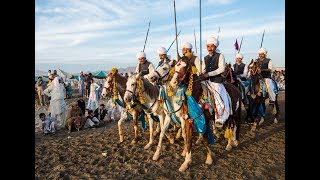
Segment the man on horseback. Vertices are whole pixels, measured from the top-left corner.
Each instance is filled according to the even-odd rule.
[[[276,96],[277,91],[276,87],[277,88],[272,79],[271,80],[272,64],[271,59],[267,58],[266,59],[267,50],[264,48],[260,48],[258,52],[259,56],[257,60],[256,58],[256,61],[261,70],[261,76],[264,78],[267,89],[267,91],[269,95],[270,100],[269,103],[270,105],[274,104]]]
[[[216,52],[216,48],[218,47],[219,43],[217,39],[213,37],[207,39],[207,48],[209,55],[205,56],[202,62],[202,70],[200,69],[200,65],[199,61],[194,61],[199,73],[203,72],[204,84],[206,84],[209,89],[214,95],[214,101],[217,111],[215,114],[216,118],[215,122],[216,126],[221,127],[228,118],[230,114],[230,104],[228,94],[223,84],[222,85],[223,80],[221,75],[225,70],[225,62],[224,55]]]
[[[238,53],[235,58],[236,58],[236,62],[233,66],[234,70],[234,72],[237,78],[239,78],[243,81],[247,80],[246,79],[247,74],[248,70],[248,67],[242,62],[243,56],[242,54]]]
[[[139,60],[139,64],[137,66],[135,70],[135,73],[139,73],[141,72],[143,77],[144,75],[145,77],[146,79],[147,77],[145,75],[148,75],[150,71],[151,72],[155,70],[153,64],[146,59],[146,54],[143,52],[139,52],[136,54],[136,58]]]
[[[171,60],[168,58],[167,51],[164,47],[161,47],[157,49],[157,52],[159,56],[160,60],[157,66],[158,67],[162,65],[164,63],[169,63]]]
[[[192,66],[195,66],[195,61],[198,61],[199,63],[199,59],[197,55],[193,52],[192,51],[192,44],[188,42],[184,42],[182,45],[182,51],[183,55],[188,57],[190,62]]]

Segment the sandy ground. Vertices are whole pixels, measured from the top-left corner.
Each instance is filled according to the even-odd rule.
[[[190,166],[186,171],[182,173],[178,171],[185,158],[180,155],[183,149],[183,139],[176,140],[174,144],[170,144],[166,138],[163,142],[162,153],[158,161],[153,161],[152,158],[155,151],[158,140],[158,136],[156,136],[156,140],[150,149],[144,151],[143,147],[147,144],[149,138],[149,134],[148,130],[143,132],[139,127],[139,131],[141,136],[137,144],[134,145],[130,143],[133,136],[133,131],[132,122],[126,121],[123,125],[123,130],[125,137],[125,141],[121,144],[117,143],[119,139],[117,128],[117,122],[111,122],[99,128],[92,128],[68,134],[66,130],[61,130],[54,135],[43,136],[36,128],[35,139],[35,175],[36,179],[147,179],[285,179],[285,100],[284,91],[280,91],[279,97],[280,109],[281,113],[278,124],[273,124],[273,119],[271,113],[271,107],[267,107],[267,114],[265,122],[257,128],[256,134],[250,133],[250,124],[243,124],[238,147],[234,148],[229,152],[225,150],[227,142],[222,136],[210,147],[213,152],[214,163],[208,166],[204,163],[206,159],[206,151],[204,147],[195,145],[195,138],[192,148],[192,162]],[[37,119],[39,113],[46,110],[36,106],[36,110],[35,114]],[[68,104],[78,98],[67,100]],[[241,115],[245,117],[245,110]],[[101,154],[106,153],[106,158]],[[174,131],[170,135],[175,136]]]

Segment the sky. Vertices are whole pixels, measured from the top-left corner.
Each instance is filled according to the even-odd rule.
[[[175,38],[174,5],[174,0],[164,0],[158,1],[148,0],[36,0],[35,7],[35,70],[61,69],[71,73],[77,73],[81,70],[86,71],[109,71],[112,67],[123,68],[137,65],[136,53],[143,50],[149,23],[151,20],[145,51],[148,60],[156,66],[160,60],[156,50],[160,47],[168,48]],[[178,50],[181,55],[181,44],[186,41],[193,45],[193,51],[203,58],[208,54],[206,47],[206,38],[219,36],[219,44],[218,48],[225,57],[227,63],[235,63],[235,49],[234,45],[237,38],[239,46],[243,37],[240,52],[243,56],[243,62],[247,64],[253,59],[257,58],[264,29],[263,47],[268,50],[267,57],[271,59],[274,67],[285,67],[285,0],[201,0],[201,37],[202,55],[200,51],[200,0],[175,0],[176,10],[177,31],[181,31],[178,40]],[[171,57],[177,59],[175,42],[168,52]]]

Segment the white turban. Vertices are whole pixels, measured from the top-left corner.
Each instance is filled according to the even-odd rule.
[[[138,52],[136,55],[137,60],[138,59],[144,57],[146,57],[146,54],[143,52]]]
[[[267,54],[267,50],[264,48],[260,48],[258,52],[260,54],[265,54],[266,55]]]
[[[182,45],[182,48],[185,48],[192,49],[192,44],[188,42],[184,42]]]
[[[219,42],[216,38],[212,37],[211,37],[207,39],[207,44],[206,42],[207,45],[212,44],[216,46],[217,48],[219,46]]]
[[[243,59],[243,55],[239,53],[235,55],[237,56],[234,58],[239,58]]]
[[[167,50],[163,47],[161,47],[157,49],[157,53],[160,54],[167,54]]]

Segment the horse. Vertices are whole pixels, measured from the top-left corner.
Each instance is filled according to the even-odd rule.
[[[224,82],[223,84],[230,97],[232,105],[231,109],[233,113],[229,115],[227,121],[223,124],[222,129],[226,129],[225,136],[228,140],[228,143],[226,147],[226,150],[230,151],[232,148],[238,146],[238,142],[237,139],[239,139],[240,128],[241,120],[241,105],[240,107],[241,99],[241,94],[239,90],[233,85],[227,82]],[[214,100],[212,92],[209,91],[207,87],[202,84],[207,84],[206,82],[202,83],[199,82],[199,84],[194,84],[195,87],[202,87],[202,92],[201,90],[197,91],[194,92],[199,94],[198,95],[198,96],[205,95],[205,96],[210,95],[210,100],[212,101],[213,107],[213,112],[212,110],[213,115],[210,116],[210,119],[213,119],[215,122],[215,115],[217,115],[217,113],[215,109]],[[185,64],[180,67],[180,70],[176,68],[176,73],[178,70],[177,77],[178,77],[185,73],[186,73],[186,68],[183,68],[183,66],[188,66],[188,60]],[[178,78],[175,79],[173,78],[170,83],[174,84],[173,85],[178,83]],[[212,126],[214,131],[216,129],[214,123]],[[205,107],[202,109],[206,109]],[[196,75],[193,76],[197,77]],[[194,81],[197,82],[197,80]]]
[[[167,129],[170,123],[171,119],[177,123],[181,123],[182,134],[184,141],[184,147],[183,151],[181,155],[185,156],[185,160],[181,166],[180,165],[179,171],[183,172],[187,169],[191,161],[191,147],[193,127],[193,121],[196,121],[198,119],[203,119],[204,129],[201,133],[203,133],[204,140],[203,142],[206,147],[208,151],[206,161],[205,163],[209,165],[213,163],[212,153],[209,147],[209,142],[207,136],[210,129],[210,125],[208,116],[210,115],[208,110],[204,112],[200,109],[200,115],[196,115],[192,118],[191,118],[188,107],[189,102],[193,102],[190,98],[191,93],[190,92],[189,97],[184,95],[186,89],[185,82],[181,82],[181,86],[172,86],[169,81],[173,77],[177,76],[178,70],[177,72],[178,67],[176,66],[182,67],[182,65],[189,61],[184,57],[179,60],[172,69],[170,64],[165,63],[158,67],[153,74],[149,75],[157,80],[161,80],[162,84],[162,87],[159,101],[163,104],[165,111],[164,111],[166,115],[164,123],[163,128],[161,128],[161,132],[157,148],[152,160],[159,160],[160,151],[162,146],[162,140]],[[200,89],[201,87],[200,82],[195,75],[191,71],[193,70],[188,66],[183,66],[186,72],[182,76],[182,81],[186,77],[195,77],[194,81],[189,85],[193,87],[192,94],[192,98],[194,99],[195,105],[194,109],[199,108],[198,102],[202,96]],[[196,124],[195,124],[195,126],[201,126]],[[205,115],[208,118],[204,118]],[[213,135],[212,138],[213,141]]]
[[[261,75],[261,70],[257,63],[257,62],[252,59],[248,67],[249,72],[247,76],[247,79],[249,79],[249,90],[248,94],[249,102],[249,109],[251,117],[254,121],[251,131],[255,131],[258,124],[261,125],[264,121],[265,112],[266,108],[265,105],[265,101],[268,97],[268,95],[266,85],[264,79]],[[272,105],[273,109],[272,113],[275,117],[274,119],[274,123],[278,122],[277,117],[278,119],[279,113],[278,94],[276,94],[275,101],[276,102]]]
[[[147,116],[149,124],[150,134],[149,143],[143,149],[148,149],[152,145],[153,141],[153,124],[154,118],[158,117],[160,124],[161,130],[163,125],[165,115],[163,109],[160,105],[159,100],[158,102],[159,90],[158,86],[151,83],[146,78],[142,77],[141,73],[136,73],[128,77],[126,85],[126,91],[124,95],[124,100],[128,107],[133,107],[137,106],[141,107],[144,112]],[[135,135],[135,140],[138,136],[137,125],[138,124],[134,123]],[[172,145],[174,140],[169,134],[165,134],[169,140]],[[133,121],[136,122],[135,116]]]
[[[230,83],[238,88],[241,93],[242,99],[241,97],[241,102],[242,102],[246,110],[246,116],[245,118],[246,122],[249,122],[248,119],[250,115],[249,109],[247,105],[248,105],[248,99],[246,95],[248,92],[248,88],[246,88],[244,84],[248,83],[244,81],[238,77],[237,78],[232,68],[230,63],[226,63],[225,70],[222,74],[224,81]]]
[[[125,104],[120,100],[118,99],[118,95],[120,95],[122,101],[126,90],[126,83],[127,79],[119,74],[117,69],[113,68],[111,72],[107,74],[106,80],[104,84],[103,90],[101,94],[103,98],[110,97],[108,98],[113,98],[114,101],[115,99],[115,103],[120,103],[119,105],[125,108]],[[125,120],[129,118],[130,115],[137,119],[145,114],[143,112],[140,107],[134,107],[129,111],[125,110],[118,122],[118,130],[120,139],[118,143],[122,143],[124,140],[124,136],[122,130],[122,124]],[[132,139],[132,143],[136,143],[136,139]],[[140,117],[135,117],[138,116]]]

